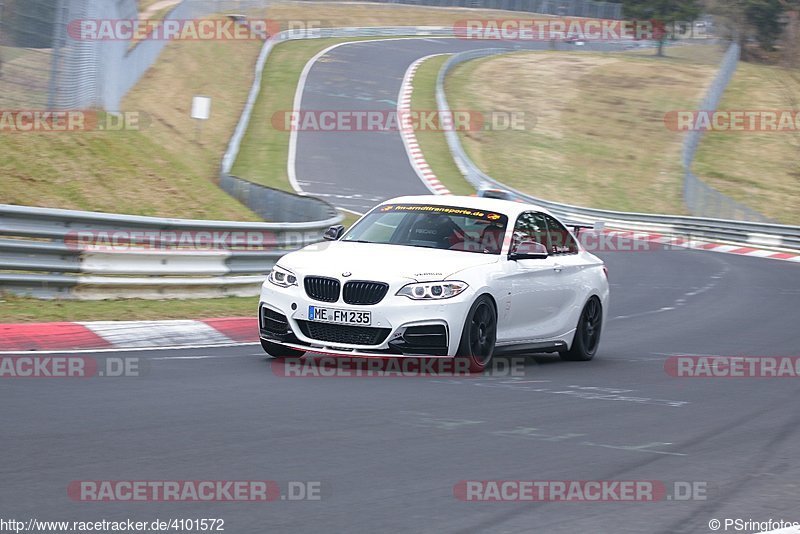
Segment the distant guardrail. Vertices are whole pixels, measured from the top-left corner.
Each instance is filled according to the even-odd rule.
[[[268,222],[302,223],[312,221],[331,220],[338,217],[338,223],[343,219],[334,206],[323,200],[309,196],[303,196],[264,186],[227,174],[222,174],[219,180],[219,185],[221,189],[240,202],[245,205]]]
[[[7,205],[0,206],[0,291],[45,298],[98,299],[131,297],[142,298],[199,298],[229,295],[242,296],[257,295],[265,275],[283,254],[309,244],[319,242],[325,229],[341,220],[340,216],[309,223],[255,223],[159,218]]]
[[[582,223],[605,222],[608,226],[637,231],[650,231],[702,240],[712,240],[774,248],[800,249],[800,226],[783,225],[757,221],[741,221],[717,218],[623,212],[588,208],[544,200],[527,194],[510,187],[484,173],[468,156],[456,132],[448,129],[445,133],[449,148],[457,166],[467,181],[477,189],[488,186],[507,190],[519,199],[539,205],[567,220]],[[444,88],[445,78],[454,66],[474,59],[512,52],[507,49],[494,48],[470,51],[453,55],[442,67],[438,75],[436,86],[436,96],[438,111],[443,114],[451,112]]]

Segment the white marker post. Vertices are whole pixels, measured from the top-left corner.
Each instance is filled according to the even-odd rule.
[[[202,126],[202,122],[210,119],[211,113],[211,98],[206,96],[194,96],[192,101],[191,118],[197,121],[196,134],[196,142],[199,143]]]

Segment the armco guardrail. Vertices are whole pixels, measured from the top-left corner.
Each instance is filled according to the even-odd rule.
[[[219,180],[219,185],[221,189],[262,217],[265,221],[274,222],[299,223],[314,221],[329,220],[338,217],[342,219],[335,207],[327,202],[310,196],[303,196],[271,188],[230,175],[222,174]]]
[[[100,299],[126,297],[149,298],[209,297],[227,295],[245,296],[256,295],[265,275],[279,257],[287,252],[321,240],[322,234],[327,227],[340,221],[340,216],[312,223],[252,223],[158,218],[7,205],[0,206],[0,291],[46,298]]]
[[[445,135],[452,155],[459,169],[467,180],[477,189],[488,186],[507,190],[520,199],[542,206],[568,221],[583,223],[604,222],[611,227],[640,231],[650,231],[702,240],[712,240],[776,248],[800,250],[800,227],[759,222],[746,222],[724,219],[622,212],[587,208],[543,200],[513,189],[482,172],[466,153],[456,131],[447,131]],[[444,89],[445,78],[453,67],[469,60],[498,54],[509,53],[509,50],[496,48],[464,52],[453,56],[442,66],[437,79],[436,90],[437,107],[440,113],[448,113],[450,109]]]

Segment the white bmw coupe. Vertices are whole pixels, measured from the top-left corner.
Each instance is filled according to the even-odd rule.
[[[259,310],[260,337],[265,352],[276,358],[298,357],[307,352],[360,357],[439,357],[463,359],[472,371],[482,371],[496,354],[558,352],[564,360],[590,360],[596,354],[607,311],[609,292],[606,267],[600,259],[583,249],[569,229],[546,210],[533,205],[489,198],[446,196],[412,196],[393,199],[377,206],[345,232],[343,226],[334,226],[325,233],[326,241],[285,255],[276,264],[262,287]]]

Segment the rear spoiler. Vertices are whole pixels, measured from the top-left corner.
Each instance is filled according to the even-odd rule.
[[[479,197],[506,200],[515,201],[515,196],[510,192],[506,190],[501,189],[497,189],[482,187],[477,193],[478,198]]]

